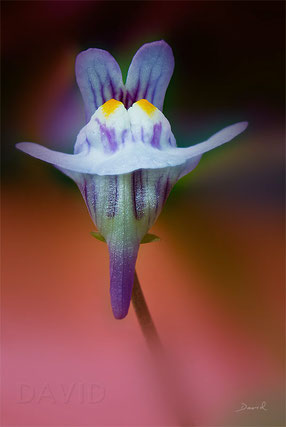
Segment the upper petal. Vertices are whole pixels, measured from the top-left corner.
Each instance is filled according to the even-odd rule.
[[[77,56],[76,63],[76,79],[84,100],[86,115],[86,121],[88,122],[90,118],[96,110],[99,107],[111,98],[122,101],[124,97],[124,88],[121,71],[119,65],[109,52],[95,48],[91,48],[82,52]]]
[[[144,44],[137,52],[133,58],[128,71],[126,83],[127,96],[126,105],[128,107],[134,102],[143,98],[146,99],[162,111],[165,94],[167,88],[174,69],[174,59],[171,47],[166,42],[162,40],[155,42]]]

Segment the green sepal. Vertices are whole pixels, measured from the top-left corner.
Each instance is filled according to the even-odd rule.
[[[150,243],[161,240],[160,239],[160,238],[154,234],[148,233],[143,237],[142,241],[141,239],[141,244]],[[106,241],[104,237],[98,232],[92,231],[90,234],[95,238],[98,240],[106,243]]]
[[[98,240],[106,243],[106,241],[104,237],[98,232],[92,231],[90,234],[95,238]]]
[[[150,243],[157,241],[161,240],[160,239],[157,235],[149,233],[147,233],[143,238],[141,241],[141,244]]]

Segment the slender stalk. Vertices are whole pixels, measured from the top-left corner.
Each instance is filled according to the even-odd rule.
[[[185,404],[183,395],[178,384],[178,379],[175,374],[172,363],[168,359],[149,310],[136,272],[135,274],[132,296],[132,301],[139,324],[155,363],[155,367],[163,389],[168,404],[172,407],[178,421],[178,426],[189,426],[193,425],[190,421],[188,413],[188,405]]]
[[[135,276],[132,295],[132,301],[136,314],[138,320],[143,334],[146,340],[151,352],[153,351],[155,346],[156,351],[163,351],[163,349],[160,338],[152,318],[149,310],[138,279],[137,272],[135,272]]]

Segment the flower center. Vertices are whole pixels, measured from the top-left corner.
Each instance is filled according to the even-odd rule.
[[[122,105],[123,107],[123,103],[114,99],[110,99],[110,100],[104,103],[101,107],[102,112],[105,117],[107,118],[118,109],[118,107]],[[150,117],[152,117],[157,109],[154,105],[147,100],[145,99],[141,99],[133,104],[133,105],[137,105]]]
[[[112,99],[106,102],[102,105],[102,111],[105,116],[105,117],[109,117],[120,105],[123,105],[122,102],[118,101],[114,99]]]
[[[149,116],[152,116],[156,110],[156,107],[151,103],[147,100],[146,99],[142,99],[136,102],[136,104],[140,106]]]

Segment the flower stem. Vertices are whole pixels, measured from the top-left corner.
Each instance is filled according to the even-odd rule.
[[[149,348],[151,352],[156,348],[156,352],[160,349],[163,350],[162,345],[157,330],[153,321],[149,310],[138,279],[137,272],[135,272],[135,276],[132,295],[132,301],[136,314],[138,320],[143,334],[147,342]]]
[[[193,425],[190,421],[188,413],[188,405],[185,405],[183,395],[178,384],[178,379],[175,374],[174,369],[174,364],[170,363],[165,352],[157,330],[153,321],[149,310],[136,272],[135,274],[132,296],[132,301],[135,312],[142,331],[154,361],[155,365],[168,405],[172,407],[178,421],[178,426],[189,426]]]

